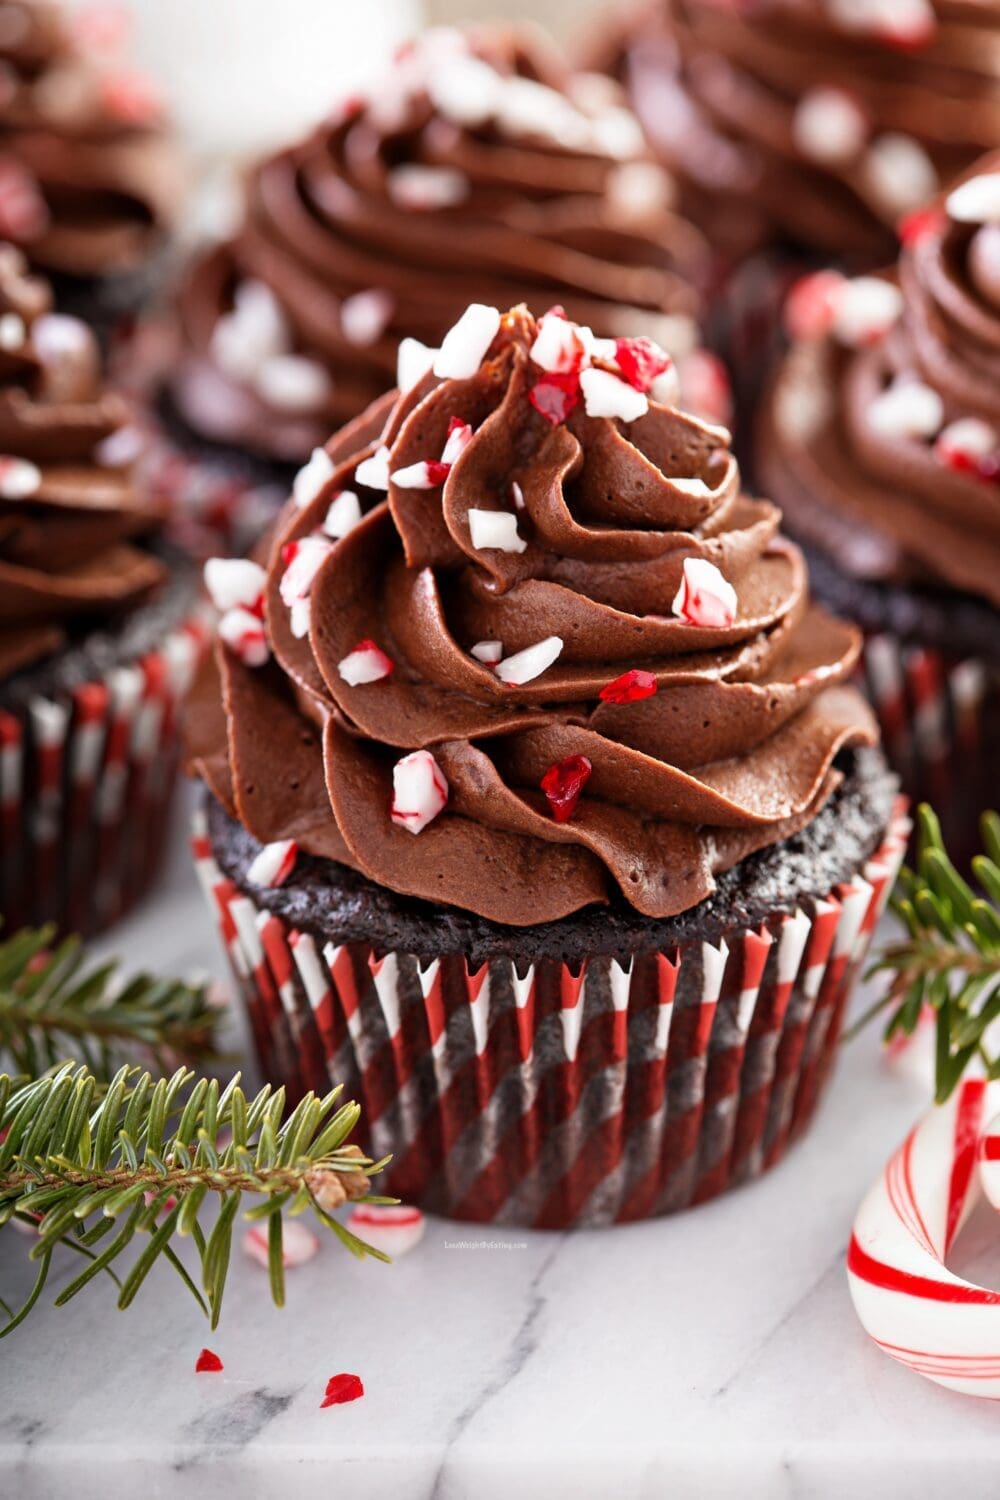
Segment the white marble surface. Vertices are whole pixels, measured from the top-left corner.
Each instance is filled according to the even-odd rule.
[[[200,1500],[270,1496],[463,1500],[641,1497],[938,1497],[952,1488],[966,1500],[997,1493],[1000,1410],[923,1383],[870,1347],[851,1311],[842,1264],[850,1223],[862,1192],[923,1104],[918,1085],[884,1069],[871,1034],[848,1048],[813,1131],[779,1168],[757,1184],[680,1217],[620,1229],[565,1235],[481,1231],[434,1221],[421,1247],[393,1267],[355,1262],[328,1243],[312,1263],[289,1276],[286,1310],[270,1308],[263,1270],[237,1255],[220,1330],[210,1336],[195,1305],[167,1270],[152,1278],[129,1313],[116,1312],[108,1282],[59,1311],[46,1305],[0,1349],[0,1497],[90,1500],[137,1495]],[[148,907],[121,930],[117,946],[132,962],[223,968],[186,861],[179,823],[176,856],[156,909]],[[0,1288],[7,1294],[25,1282],[25,1240],[10,1231],[0,1241]],[[351,1405],[320,1410],[326,1379],[340,1370],[361,1374],[367,1395]],[[990,1223],[968,1230],[963,1265],[997,1281]],[[206,1343],[224,1358],[224,1375],[194,1375],[194,1358]],[[458,1239],[482,1249],[447,1248]]]

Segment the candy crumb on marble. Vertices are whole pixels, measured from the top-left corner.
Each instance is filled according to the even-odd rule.
[[[224,1370],[223,1362],[217,1354],[207,1348],[203,1348],[197,1358],[195,1366],[195,1373],[218,1373]]]
[[[320,1409],[351,1402],[365,1396],[364,1384],[358,1375],[350,1373],[341,1373],[330,1377],[327,1383],[324,1398],[320,1405]]]

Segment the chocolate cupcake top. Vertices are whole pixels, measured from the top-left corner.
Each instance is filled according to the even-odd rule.
[[[86,278],[132,272],[142,267],[161,244],[174,211],[178,185],[176,160],[162,129],[161,110],[150,85],[136,75],[100,66],[87,55],[57,7],[42,0],[4,0],[0,7],[0,237],[20,245],[36,267],[48,273]]]
[[[123,402],[103,388],[98,347],[90,330],[77,319],[54,313],[48,286],[27,274],[23,257],[14,246],[0,245],[0,683],[49,655],[96,623],[105,623],[146,598],[165,578],[164,564],[137,542],[159,528],[163,513],[136,484],[133,469],[135,442]]]
[[[939,204],[913,222],[893,278],[844,279],[826,271],[799,284],[788,304],[788,320],[795,342],[763,413],[757,453],[762,473],[788,514],[796,532],[831,555],[846,573],[887,582],[948,585],[1000,606],[1000,152],[979,163]]]
[[[392,385],[400,339],[434,344],[477,295],[504,307],[523,299],[541,307],[555,302],[600,333],[650,333],[677,357],[692,402],[722,411],[717,368],[694,352],[699,282],[706,274],[709,250],[699,233],[671,211],[671,181],[647,156],[639,127],[608,80],[572,78],[533,31],[432,31],[400,52],[388,76],[343,105],[311,138],[265,161],[248,176],[245,221],[236,236],[195,265],[179,297],[186,355],[172,389],[187,423],[202,435],[296,462]]]
[[[642,11],[629,35],[613,44],[613,63],[626,80],[633,105],[656,149],[683,186],[682,205],[713,239],[738,254],[777,240],[820,253],[876,262],[894,254],[896,225],[981,153],[1000,142],[1000,5],[996,0],[657,0]]]
[[[648,339],[603,340],[554,311],[540,318],[473,304],[447,335],[434,363],[340,434],[300,473],[265,562],[210,563],[207,583],[223,613],[215,662],[200,683],[189,721],[191,761],[224,806],[265,846],[250,876],[265,885],[286,879],[298,849],[347,864],[390,889],[522,927],[623,896],[642,915],[666,917],[694,906],[714,889],[714,874],[809,824],[838,783],[837,752],[875,738],[870,712],[847,681],[859,653],[858,632],[810,605],[802,556],[779,533],[779,511],[742,495],[727,433],[660,403],[670,391],[670,359]]]

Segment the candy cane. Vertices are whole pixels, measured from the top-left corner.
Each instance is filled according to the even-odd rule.
[[[847,1259],[849,1286],[857,1313],[868,1334],[889,1355],[935,1382],[961,1392],[1000,1400],[1000,1293],[963,1280],[948,1269],[944,1261],[960,1230],[983,1192],[995,1206],[1000,1207],[1000,1084],[976,1079],[962,1082],[945,1105],[933,1108],[906,1138],[864,1200],[856,1219]]]

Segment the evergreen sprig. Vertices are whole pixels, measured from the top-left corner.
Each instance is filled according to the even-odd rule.
[[[938,820],[931,808],[923,804],[919,809],[915,868],[904,867],[891,906],[907,930],[905,939],[887,946],[869,972],[893,975],[887,993],[855,1024],[854,1032],[884,1008],[891,1011],[884,1039],[914,1033],[926,1006],[935,1013],[936,1035],[935,1099],[940,1104],[947,1099],[974,1058],[980,1061],[988,1078],[1000,1077],[1000,1041],[989,1030],[1000,1015],[1000,815],[990,811],[979,820],[984,852],[972,859],[972,873],[980,889],[976,890],[959,874],[945,849]]]
[[[100,1273],[107,1272],[119,1288],[118,1307],[127,1308],[160,1257],[172,1266],[216,1327],[220,1316],[236,1219],[245,1195],[261,1199],[243,1217],[267,1222],[270,1286],[275,1303],[283,1305],[282,1211],[293,1215],[310,1210],[353,1254],[388,1258],[358,1239],[331,1215],[346,1201],[392,1202],[369,1195],[369,1178],[385,1164],[372,1162],[347,1140],[361,1113],[354,1103],[338,1105],[339,1087],[320,1099],[310,1093],[286,1118],[285,1092],[267,1087],[249,1100],[235,1079],[224,1087],[179,1068],[169,1079],[154,1080],[149,1073],[122,1066],[104,1092],[91,1069],[66,1062],[45,1076],[25,1083],[0,1074],[0,1226],[16,1218],[38,1232],[30,1257],[39,1264],[34,1286],[17,1313],[0,1300],[8,1319],[0,1338],[23,1322],[43,1292],[56,1246],[66,1246],[88,1262],[55,1300],[61,1307]],[[200,1264],[201,1291],[179,1258],[174,1243],[185,1236],[193,1242]],[[120,1278],[113,1267],[137,1236],[145,1244]],[[211,1202],[219,1208],[213,1223],[203,1226],[202,1218]]]
[[[172,1071],[180,1060],[194,1061],[215,1055],[218,1013],[209,1002],[207,986],[141,974],[124,981],[115,960],[90,964],[80,939],[72,936],[54,946],[53,926],[24,930],[0,940],[0,1061],[16,1074],[37,1077],[69,1055],[78,1058],[105,1082],[124,1061],[141,1056],[159,1073]]]

